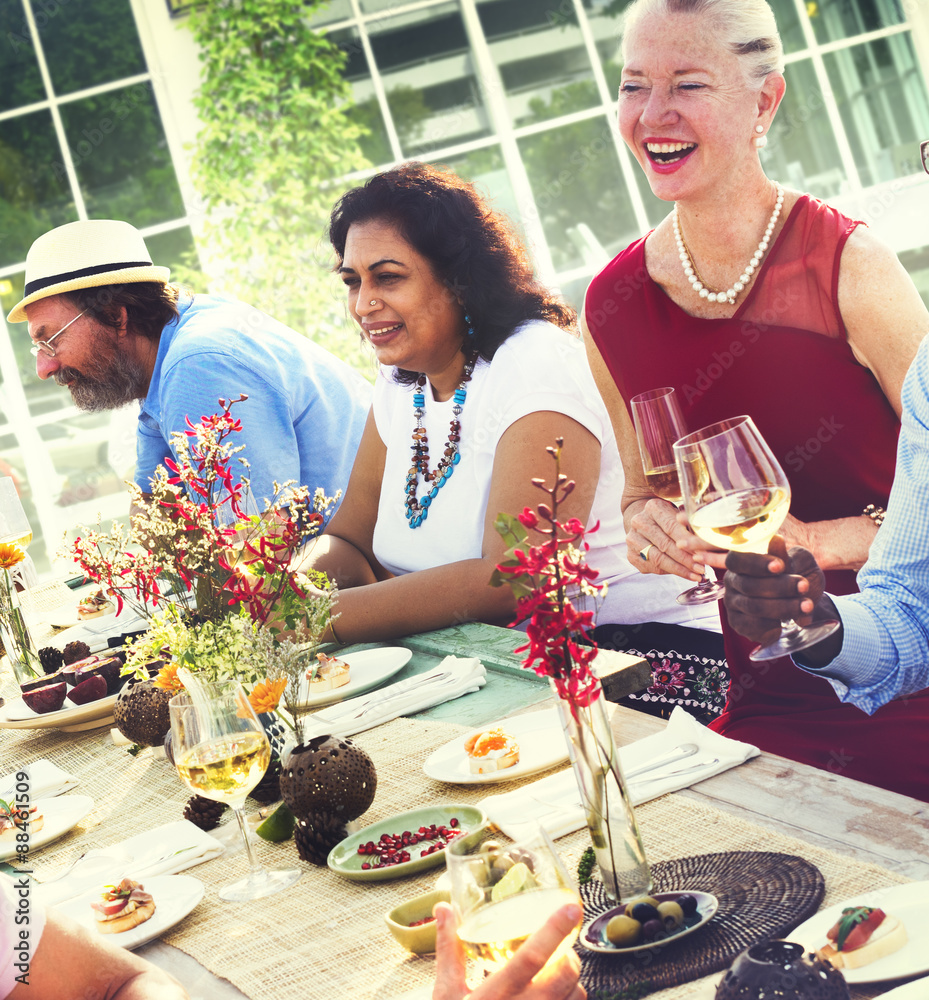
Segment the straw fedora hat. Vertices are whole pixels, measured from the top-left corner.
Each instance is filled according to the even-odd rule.
[[[154,265],[139,231],[126,222],[115,220],[86,220],[69,223],[48,232],[35,241],[27,254],[26,263],[24,298],[14,306],[7,318],[12,324],[26,320],[25,307],[43,298],[84,288],[136,282],[167,282],[170,272],[168,268]]]

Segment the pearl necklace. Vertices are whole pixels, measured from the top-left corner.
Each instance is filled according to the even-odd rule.
[[[726,291],[715,291],[708,288],[699,275],[684,241],[680,226],[678,207],[676,203],[672,215],[674,232],[680,259],[686,278],[696,294],[710,302],[726,302],[730,305],[734,305],[737,297],[751,281],[767,250],[784,202],[784,193],[780,184],[775,181],[776,197],[775,207],[757,249],[737,281]]]
[[[453,416],[443,456],[434,471],[428,469],[428,444],[426,432],[422,422],[425,411],[425,393],[426,375],[422,373],[418,375],[413,396],[414,416],[417,422],[413,432],[412,465],[407,474],[405,488],[406,516],[411,529],[418,527],[428,516],[429,508],[439,492],[451,476],[460,460],[460,416],[466,400],[467,384],[471,379],[477,356],[475,352],[466,361],[463,376],[454,394]],[[430,491],[419,500],[417,496],[417,483],[420,473],[426,484],[433,483]]]

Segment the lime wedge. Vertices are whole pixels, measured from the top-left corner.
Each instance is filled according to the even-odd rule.
[[[491,902],[498,902],[510,896],[528,889],[537,887],[536,881],[532,873],[525,863],[519,862],[513,866],[493,888],[491,892]]]
[[[256,828],[257,835],[270,842],[280,842],[290,839],[293,835],[295,824],[294,816],[285,804],[282,804]]]

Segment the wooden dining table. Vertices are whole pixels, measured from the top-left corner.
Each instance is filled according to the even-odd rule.
[[[207,882],[206,898],[188,918],[138,953],[178,976],[193,997],[262,1000],[266,997],[400,997],[415,988],[423,995],[434,975],[433,958],[409,956],[388,934],[382,915],[398,902],[432,888],[437,870],[401,881],[367,884],[348,882],[328,871],[304,863],[305,875],[287,894],[228,910],[216,897],[215,888],[245,864],[243,853],[206,863],[187,872]],[[638,808],[639,822],[651,860],[748,844],[808,856],[826,873],[826,905],[840,901],[850,888],[929,880],[929,804],[773,755],[763,753],[738,766]],[[374,759],[378,775],[376,801],[360,823],[384,819],[406,808],[438,801],[473,803],[493,788],[444,784],[423,775],[422,762],[434,749],[469,729],[543,706],[552,698],[545,681],[522,669],[513,649],[522,638],[508,630],[470,624],[400,640],[414,655],[398,679],[426,671],[445,655],[477,655],[489,670],[483,690],[357,735],[353,740]],[[96,807],[72,832],[34,857],[37,880],[88,847],[115,842],[125,835],[127,815],[137,817],[141,830],[178,817],[186,795],[172,768],[150,750],[131,759],[103,730],[70,734],[55,730],[0,732],[4,771],[44,756],[81,775],[81,789],[95,797]],[[619,747],[659,731],[665,721],[616,704],[611,718]],[[657,1000],[713,995],[710,979],[650,994]],[[297,859],[293,843],[258,845],[265,864],[292,863]],[[641,683],[641,666],[630,659],[611,680],[615,692]],[[556,842],[571,867],[584,847],[586,830]],[[853,1000],[869,1000],[890,987],[887,983],[853,987]]]

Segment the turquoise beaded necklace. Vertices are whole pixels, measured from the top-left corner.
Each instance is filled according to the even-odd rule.
[[[471,379],[477,357],[476,353],[467,358],[462,379],[454,393],[453,416],[443,456],[434,471],[430,471],[428,465],[428,444],[426,432],[422,422],[425,412],[425,395],[426,375],[421,372],[417,378],[413,395],[413,411],[416,423],[413,433],[412,465],[407,474],[405,490],[406,517],[411,529],[419,527],[426,519],[431,505],[440,490],[450,478],[461,457],[460,450],[460,416],[466,400],[468,383]],[[421,499],[417,497],[418,478],[420,474],[426,485],[432,484],[430,489]]]

